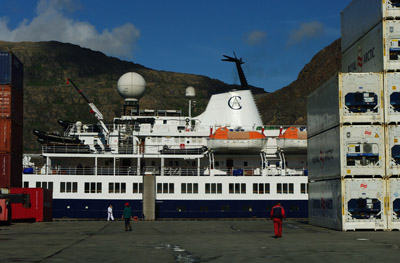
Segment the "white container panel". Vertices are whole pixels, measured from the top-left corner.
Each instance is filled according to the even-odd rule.
[[[333,180],[328,180],[312,182],[309,183],[309,220],[310,224],[344,231],[353,230],[369,229],[378,230],[383,230],[387,229],[387,218],[385,214],[385,210],[384,203],[386,191],[386,184],[384,179],[335,179]]]
[[[343,219],[342,212],[343,206],[342,208],[341,183],[341,179],[334,179],[336,180],[331,180],[312,182],[308,183],[309,195],[309,224],[340,230],[342,230]]]
[[[383,125],[353,125],[349,126],[342,126],[340,133],[341,138],[340,142],[341,152],[342,177],[363,176],[385,177],[385,142],[384,138],[385,131]]]
[[[308,165],[308,172],[309,180],[318,180],[335,179],[347,177],[378,177],[380,178],[385,176],[385,155],[384,126],[380,125],[348,125],[344,126],[338,126],[312,137],[308,139],[308,149],[307,153]]]
[[[338,77],[336,74],[335,76],[323,84],[323,85],[308,96],[307,109],[307,127],[308,137],[311,137],[321,132],[329,129],[338,125],[339,121],[339,100]]]
[[[400,20],[387,20],[381,22],[377,25],[363,37],[342,54],[342,72],[375,72],[400,71]]]
[[[386,124],[396,124],[400,123],[400,73],[394,72],[390,73],[384,73],[384,89],[385,121]]]
[[[385,127],[385,136],[386,154],[386,158],[387,176],[390,177],[396,176],[396,177],[400,176],[400,126],[396,125],[389,125]]]
[[[352,230],[364,229],[383,230],[387,229],[387,218],[385,212],[386,180],[382,179],[344,179],[342,182],[342,187],[344,191],[342,191],[344,212],[343,217],[343,231]]]
[[[383,78],[382,73],[339,73],[325,83],[308,97],[308,110],[307,114],[308,126],[308,136],[310,137],[336,126],[340,124],[350,124],[354,123],[361,124],[382,124],[384,120],[383,117]]]
[[[388,213],[388,229],[393,230],[400,230],[400,178],[390,178],[388,181],[388,198],[389,202]]]
[[[307,155],[308,163],[308,176],[310,181],[313,181],[337,178],[341,178],[341,171],[340,144],[337,142],[340,142],[340,127],[336,127],[331,129],[312,137],[308,139],[307,143],[308,147]]]
[[[382,124],[384,119],[383,118],[383,73],[339,73],[340,115],[340,120],[341,124],[346,123],[357,123]]]
[[[393,18],[400,17],[400,7],[397,1],[385,0],[353,0],[341,13],[341,42],[342,52],[347,50],[350,47],[382,20],[386,18]]]

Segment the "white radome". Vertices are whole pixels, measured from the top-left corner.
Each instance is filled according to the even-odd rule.
[[[118,93],[125,99],[139,99],[144,93],[146,87],[146,83],[144,79],[140,74],[133,72],[128,72],[121,76],[118,81],[117,85]]]

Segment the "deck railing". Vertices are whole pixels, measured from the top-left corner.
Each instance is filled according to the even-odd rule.
[[[69,166],[43,166],[42,168],[32,167],[24,167],[24,174],[65,175],[113,176],[134,176],[150,174],[160,176],[260,176],[264,174],[268,176],[277,176],[281,175],[292,176],[300,176],[307,175],[305,169],[288,169],[284,170],[272,169],[265,169],[264,171],[258,167],[239,167],[225,168],[217,167],[214,169],[210,169],[207,167],[196,168],[198,167],[187,167],[167,166],[163,167],[153,166],[147,166],[139,168],[136,166],[115,166],[81,167],[81,165],[75,167]]]

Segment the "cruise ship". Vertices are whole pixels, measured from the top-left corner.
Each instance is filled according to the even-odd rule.
[[[188,115],[183,115],[181,110],[157,110],[141,109],[139,101],[145,91],[146,83],[142,76],[134,72],[128,72],[118,80],[117,88],[124,101],[123,116],[114,118],[112,123],[105,124],[101,112],[70,79],[71,86],[77,89],[97,119],[96,124],[86,124],[79,121],[71,122],[59,120],[63,133],[52,133],[35,130],[34,134],[42,145],[43,166],[38,167],[25,158],[23,181],[24,187],[41,187],[53,190],[53,218],[105,218],[108,205],[114,206],[114,216],[121,216],[125,203],[129,202],[135,217],[150,220],[161,218],[268,218],[272,207],[278,200],[284,206],[288,217],[308,217],[308,207],[306,133],[305,127],[285,126],[267,126],[263,124],[251,91],[245,88],[212,95],[204,112],[198,116],[191,116],[192,99],[195,95],[195,89],[188,86],[185,99],[188,103]]]

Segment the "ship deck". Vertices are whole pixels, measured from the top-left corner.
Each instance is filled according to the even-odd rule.
[[[118,220],[113,222],[101,221],[70,220],[39,223],[19,223],[8,226],[0,226],[1,257],[4,262],[120,262],[122,260],[140,262],[323,262],[397,262],[400,244],[397,232],[369,231],[343,232],[312,226],[301,220],[288,220],[283,223],[283,239],[273,239],[273,226],[271,221],[262,219],[256,220],[246,220],[198,220],[142,221],[132,222],[133,232],[124,232],[124,221]]]

